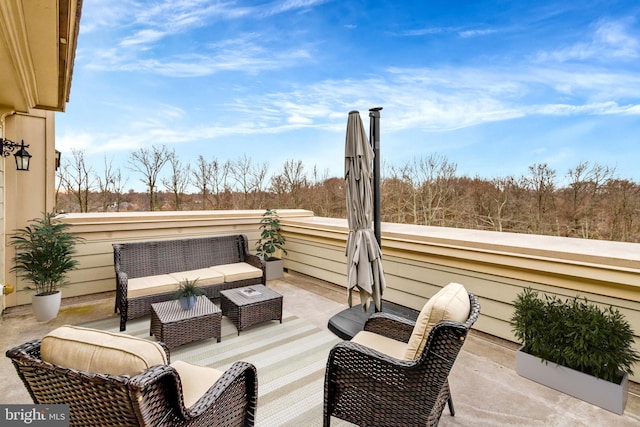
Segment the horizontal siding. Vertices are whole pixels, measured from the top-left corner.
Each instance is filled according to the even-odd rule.
[[[203,211],[201,212],[160,212],[93,214],[69,214],[62,220],[72,225],[72,231],[84,240],[76,246],[75,258],[79,261],[79,268],[68,274],[69,284],[62,288],[63,298],[115,290],[115,279],[112,244],[124,242],[182,239],[234,234],[244,234],[249,239],[249,251],[255,253],[255,244],[259,236],[259,223],[263,211]],[[18,281],[18,291],[10,296],[14,298],[9,305],[20,305],[30,303],[32,293],[24,290],[24,284]],[[277,212],[283,216],[309,216],[310,212],[301,210],[283,210]]]
[[[590,301],[605,307],[610,305],[619,310],[631,324],[636,335],[635,348],[640,352],[640,245],[611,242],[590,241],[582,258],[578,249],[573,253],[562,252],[567,241],[545,236],[527,236],[523,239],[510,239],[532,245],[517,247],[511,242],[509,247],[501,243],[497,251],[495,240],[499,233],[473,233],[473,242],[465,242],[463,230],[453,230],[450,234],[463,236],[457,240],[448,235],[448,230],[437,229],[438,238],[430,239],[423,227],[382,224],[383,262],[387,287],[383,299],[419,310],[434,293],[450,282],[459,282],[479,297],[482,306],[481,315],[474,329],[515,342],[509,321],[514,313],[513,302],[519,293],[528,288],[562,298],[585,297]],[[345,220],[314,218],[308,221],[294,220],[285,222],[284,229],[293,244],[286,243],[289,254],[286,263],[290,269],[344,286],[346,282],[346,259],[344,254],[347,232]],[[638,382],[640,377],[638,366],[632,380]],[[387,227],[393,230],[389,233],[385,232]]]

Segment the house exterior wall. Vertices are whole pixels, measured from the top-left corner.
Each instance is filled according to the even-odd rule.
[[[3,185],[1,201],[3,205],[2,214],[1,238],[5,243],[2,249],[2,258],[1,283],[16,284],[16,273],[10,272],[14,250],[8,243],[14,229],[23,227],[33,218],[40,217],[44,211],[52,211],[54,207],[55,169],[55,141],[54,113],[50,111],[36,110],[31,110],[29,114],[19,113],[12,114],[5,117],[3,127],[4,137],[18,143],[24,140],[25,144],[30,146],[26,150],[32,155],[29,171],[16,171],[14,155],[4,158]],[[18,304],[16,292],[5,297],[4,301],[9,307]]]

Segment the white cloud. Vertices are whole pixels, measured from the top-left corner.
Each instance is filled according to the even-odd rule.
[[[313,123],[312,119],[308,117],[305,117],[297,115],[291,115],[287,120],[288,123],[296,125],[309,125]]]
[[[164,37],[167,33],[151,29],[145,29],[139,31],[133,35],[124,39],[120,42],[120,46],[126,47],[135,45],[146,44],[157,41]]]
[[[638,38],[631,34],[628,28],[630,23],[626,20],[619,21],[600,21],[597,25],[591,36],[590,40],[555,50],[539,52],[536,57],[537,61],[543,62],[552,61],[558,62],[594,60],[603,61],[614,59],[634,60],[640,56],[640,47]]]
[[[497,32],[496,30],[490,29],[486,29],[482,30],[469,30],[459,31],[458,33],[460,37],[465,38],[475,37],[487,35],[492,34]]]

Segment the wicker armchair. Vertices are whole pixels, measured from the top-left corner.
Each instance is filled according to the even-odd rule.
[[[254,366],[245,362],[236,362],[190,407],[185,406],[183,385],[176,369],[169,365],[155,365],[134,376],[98,374],[61,367],[41,360],[41,340],[37,339],[8,350],[5,355],[11,359],[35,404],[69,404],[71,426],[254,426],[257,401],[257,373]],[[163,346],[168,359],[170,350]]]
[[[402,360],[356,342],[348,341],[337,344],[329,354],[325,378],[324,401],[324,426],[328,427],[332,416],[363,426],[436,426],[447,401],[453,416],[453,407],[450,398],[448,375],[470,328],[478,318],[480,311],[479,301],[475,295],[468,293],[470,304],[468,319],[464,323],[448,320],[439,321],[430,331],[424,349],[416,360]],[[390,314],[376,313],[365,324],[364,330],[405,343],[409,342],[415,323]]]

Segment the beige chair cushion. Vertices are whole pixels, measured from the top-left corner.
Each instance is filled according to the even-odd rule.
[[[212,266],[211,268],[224,275],[225,279],[225,282],[229,282],[262,277],[262,270],[247,263],[234,263],[232,264],[228,264]]]
[[[462,284],[454,283],[450,283],[430,298],[421,311],[417,319],[406,349],[405,359],[412,360],[419,358],[426,344],[430,332],[434,325],[443,320],[451,320],[463,322],[468,319],[470,308],[470,302],[468,293]]]
[[[211,368],[195,365],[182,361],[177,360],[170,364],[177,372],[182,383],[184,404],[188,408],[195,404],[199,398],[203,396],[212,385],[222,376],[224,372]]]
[[[406,343],[367,331],[359,331],[350,341],[355,342],[378,351],[394,358],[403,360],[405,357],[407,345]]]
[[[204,286],[224,283],[224,275],[211,268],[202,268],[204,269],[199,269],[180,272],[168,273],[172,278],[179,282],[182,282],[186,280],[192,281],[197,279],[196,286]]]
[[[73,326],[66,325],[52,331],[41,340],[41,360],[63,367],[95,373],[134,376],[155,365],[163,365],[167,363],[166,355],[162,347],[155,342],[123,334]]]
[[[178,281],[167,274],[159,275],[134,278],[128,278],[127,297],[130,298],[144,296],[168,292],[172,292],[177,290],[179,285]]]

